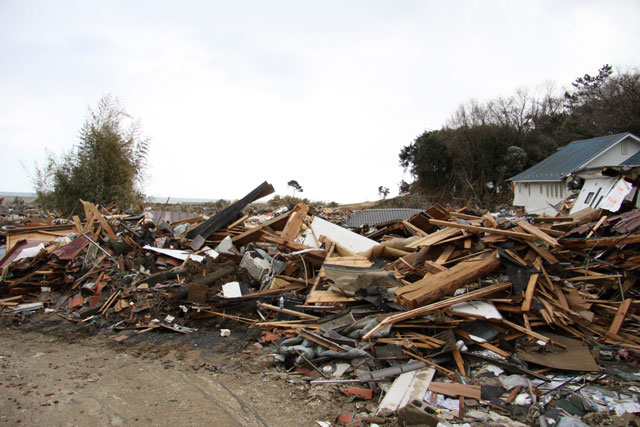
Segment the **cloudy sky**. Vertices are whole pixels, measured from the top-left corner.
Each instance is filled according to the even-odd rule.
[[[0,191],[32,191],[28,170],[45,158],[45,148],[57,153],[72,148],[89,109],[106,93],[118,97],[129,113],[142,122],[144,134],[151,138],[146,194],[156,196],[219,198],[240,198],[264,180],[270,181],[281,195],[291,193],[285,182],[296,178],[304,188],[303,195],[313,200],[333,200],[344,203],[378,199],[377,187],[388,186],[394,196],[403,173],[398,163],[398,151],[426,129],[439,129],[458,106],[472,99],[482,101],[554,81],[561,88],[585,73],[594,73],[606,62],[622,69],[640,66],[640,1],[622,1],[354,1],[46,1],[0,0]]]

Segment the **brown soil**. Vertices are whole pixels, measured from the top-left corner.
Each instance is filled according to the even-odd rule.
[[[232,329],[231,337],[223,338],[215,327],[187,335],[157,330],[135,336],[122,343],[112,341],[116,333],[106,330],[100,332],[92,325],[76,325],[52,314],[41,316],[22,326],[5,328],[0,334],[0,385],[3,391],[0,398],[0,424],[98,426],[103,425],[199,425],[234,426],[314,426],[316,420],[333,421],[340,411],[356,411],[356,404],[346,402],[336,385],[311,386],[303,378],[284,372],[272,362],[271,349],[258,347],[258,330]]]

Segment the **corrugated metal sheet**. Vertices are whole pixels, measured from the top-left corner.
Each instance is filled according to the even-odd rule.
[[[365,209],[367,210],[354,211],[345,223],[345,226],[349,228],[356,228],[365,225],[374,226],[385,223],[398,220],[406,220],[423,211],[419,209]]]
[[[555,181],[560,180],[611,146],[630,135],[635,137],[635,135],[628,133],[615,134],[617,135],[604,136],[590,139],[574,141],[562,148],[552,155],[543,160],[532,167],[508,179],[508,181]]]

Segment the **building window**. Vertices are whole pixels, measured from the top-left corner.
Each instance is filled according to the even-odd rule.
[[[595,204],[594,208],[597,208],[600,204],[600,203],[602,200],[604,196],[600,196],[600,198],[599,198],[597,203]]]
[[[544,184],[540,183],[539,186],[540,190],[540,194],[543,194],[543,188]]]
[[[584,202],[584,203],[588,205],[591,201],[593,199],[594,193],[595,192],[589,192]]]
[[[596,204],[595,203],[595,207],[593,204],[601,193],[602,187],[600,187],[595,194],[594,199],[593,197],[592,203],[589,204],[590,207],[596,208],[601,200],[602,200],[602,195]]]
[[[628,153],[628,145],[627,140],[623,140],[620,145],[621,153],[621,155],[627,155]]]

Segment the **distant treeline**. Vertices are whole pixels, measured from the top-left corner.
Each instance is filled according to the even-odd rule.
[[[505,180],[540,161],[571,141],[628,131],[640,136],[640,75],[638,70],[615,72],[610,65],[604,65],[594,77],[588,74],[575,80],[570,88],[560,96],[551,84],[535,92],[521,89],[508,98],[497,98],[485,103],[473,101],[459,107],[443,128],[424,132],[399,152],[400,163],[415,179],[414,183],[401,182],[400,193],[419,192],[441,201],[468,202],[491,208],[500,203],[508,202],[513,194]]]

